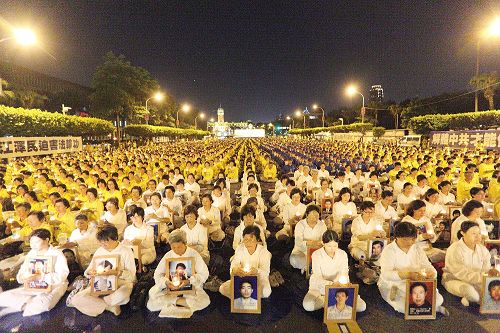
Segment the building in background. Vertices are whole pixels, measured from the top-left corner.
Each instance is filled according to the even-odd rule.
[[[373,103],[381,103],[383,102],[384,94],[383,89],[381,85],[372,85],[371,89],[370,90],[370,97],[369,101]]]

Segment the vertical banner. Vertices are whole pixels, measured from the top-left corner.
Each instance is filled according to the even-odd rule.
[[[500,149],[500,130],[471,130],[467,131],[461,131],[431,132],[431,146],[440,146],[454,148],[470,148],[481,147],[487,149]]]
[[[82,151],[82,137],[0,137],[0,158],[7,158],[29,156],[53,154],[76,152]]]

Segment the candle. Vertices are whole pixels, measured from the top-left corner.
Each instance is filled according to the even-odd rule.
[[[243,271],[248,273],[249,271],[250,273],[251,268],[250,264],[246,263],[243,268]]]
[[[431,229],[427,231],[428,234],[433,235],[434,234],[434,230],[432,229]]]
[[[206,218],[205,214],[204,216],[203,214],[201,217],[202,220],[205,220]]]
[[[172,280],[172,284],[176,287],[178,287],[180,284],[181,283],[179,278],[180,277],[174,276]]]
[[[98,266],[96,270],[96,271],[98,274],[102,274],[104,271],[104,267],[100,266]]]
[[[420,272],[421,275],[425,278],[427,275],[427,273],[425,269],[422,269]]]
[[[350,216],[352,215],[352,211],[350,209],[348,212],[347,210],[347,215]]]
[[[494,212],[493,211],[493,209],[491,208],[487,208],[487,212],[490,213]]]
[[[301,215],[301,213],[300,212],[296,212],[295,216],[296,215],[298,217],[302,216]]]
[[[487,231],[481,231],[481,235],[483,236],[487,236],[488,235]]]
[[[375,230],[379,231],[383,231],[383,229],[382,225],[379,224],[375,226]]]
[[[343,274],[339,277],[338,281],[339,283],[344,285],[348,283],[348,277],[344,274]]]
[[[56,219],[56,217],[55,216],[51,216],[50,219],[51,221],[55,221]]]
[[[11,224],[15,221],[14,217],[10,217],[7,221],[10,225]]]
[[[444,215],[445,213],[446,215],[446,210],[444,209],[440,211],[440,214]]]

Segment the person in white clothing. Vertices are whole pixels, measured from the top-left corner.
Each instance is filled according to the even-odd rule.
[[[402,222],[396,225],[394,234],[396,239],[386,246],[382,252],[380,260],[381,272],[378,282],[378,287],[382,297],[388,303],[399,313],[404,313],[405,309],[406,287],[406,280],[431,279],[437,277],[437,272],[428,259],[425,253],[420,247],[415,244],[417,237],[417,229],[412,223],[406,222]],[[448,311],[442,304],[444,299],[436,288],[436,310],[446,316],[448,315]]]
[[[162,201],[160,193],[156,192],[150,196],[151,205],[147,207],[144,211],[145,215],[144,219],[147,224],[157,228],[156,232],[159,236],[160,240],[166,242],[168,239],[169,231],[169,227],[172,226],[172,216],[166,206],[162,206],[161,203]]]
[[[192,196],[192,203],[197,205],[200,201],[199,197],[200,191],[201,191],[200,186],[196,181],[194,174],[190,173],[187,178],[187,182],[185,184],[185,189],[190,191]]]
[[[318,171],[318,176],[322,179],[329,179],[330,175],[328,170],[326,170],[326,165],[325,163],[321,163],[320,165],[320,169]]]
[[[450,192],[452,186],[451,182],[450,182],[446,180],[438,184],[439,196],[438,203],[442,205],[450,205],[456,203],[456,199],[454,194]]]
[[[246,204],[255,208],[256,214],[255,222],[258,224],[261,229],[265,232],[265,233],[267,237],[269,233],[267,230],[267,222],[265,218],[264,213],[259,207],[258,205],[258,201],[256,197],[249,197]]]
[[[235,229],[233,243],[233,249],[236,250],[243,241],[243,231],[246,227],[255,225],[259,228],[260,232],[260,239],[263,241],[261,245],[265,246],[266,248],[265,233],[261,226],[256,223],[256,208],[250,205],[246,205],[242,207],[240,215],[241,215],[241,222],[239,226]]]
[[[248,193],[247,195],[242,197],[241,202],[241,207],[242,207],[247,204],[248,199],[253,197],[257,199],[258,207],[261,211],[265,212],[267,209],[265,204],[261,196],[258,195],[258,187],[254,184],[250,184],[248,187]]]
[[[396,178],[392,186],[393,188],[393,192],[396,197],[402,192],[404,184],[406,183],[406,179],[405,181],[407,174],[403,171],[399,171],[396,176]]]
[[[342,220],[347,219],[353,219],[358,215],[356,205],[351,201],[352,195],[350,189],[344,186],[340,191],[335,203],[333,204],[332,211],[333,225],[333,229],[339,233],[341,232],[341,226]]]
[[[376,217],[374,213],[375,209],[373,202],[367,201],[363,201],[360,206],[361,215],[355,218],[353,221],[351,229],[352,234],[349,246],[351,256],[356,260],[363,260],[367,259],[368,240],[376,238],[384,238],[387,234],[383,229],[383,223],[384,221]]]
[[[437,248],[433,248],[432,245],[437,240],[437,236],[434,230],[434,226],[429,218],[425,216],[426,206],[425,202],[421,200],[415,200],[409,203],[406,213],[406,215],[401,221],[412,223],[417,229],[418,234],[417,239],[417,245],[422,248],[431,262],[435,263],[444,261],[445,255],[445,251]]]
[[[175,197],[175,187],[170,185],[165,188],[165,193],[164,198],[161,205],[166,207],[172,217],[172,221],[174,228],[178,228],[182,225],[183,221],[183,207],[182,203],[179,198]]]
[[[306,207],[301,201],[301,197],[302,193],[300,189],[295,188],[290,191],[291,202],[285,206],[281,215],[281,220],[283,224],[283,228],[275,234],[276,239],[284,240],[293,235],[292,231],[295,225],[302,219],[306,209]]]
[[[277,201],[281,193],[286,192],[286,185],[289,178],[287,175],[282,175],[279,180],[276,181],[274,188],[274,192],[270,198],[269,200],[272,205],[274,205]]]
[[[334,195],[333,196],[333,191],[329,188],[330,184],[330,182],[328,178],[322,178],[321,181],[320,188],[316,191],[314,196],[313,197],[313,198],[317,205],[321,205],[323,200],[328,198],[333,199]]]
[[[413,192],[413,185],[409,182],[408,182],[404,184],[402,192],[398,195],[397,200],[397,211],[399,216],[405,215],[404,214],[409,203],[417,199],[412,192]]]
[[[69,272],[66,259],[62,252],[50,246],[51,232],[46,229],[35,229],[30,236],[30,245],[31,249],[26,256],[16,276],[18,283],[22,284],[37,281],[42,281],[46,284],[51,286],[50,292],[25,290],[23,286],[0,293],[0,318],[10,313],[23,312],[23,317],[37,315],[49,311],[57,304],[66,291],[68,283],[67,279]],[[33,268],[31,262],[37,256],[52,257],[52,273],[37,272],[33,273]]]
[[[425,216],[434,222],[438,218],[442,217],[446,214],[446,210],[444,206],[439,203],[439,192],[433,188],[429,188],[424,195],[424,200],[426,207],[425,212]]]
[[[384,190],[381,194],[381,199],[375,205],[375,216],[382,220],[386,222],[390,222],[392,220],[398,220],[398,215],[394,207],[392,207],[393,199],[393,193],[388,190]]]
[[[184,318],[190,318],[194,312],[206,308],[210,303],[210,298],[203,289],[203,285],[209,276],[209,272],[206,264],[198,252],[194,249],[187,246],[187,242],[186,233],[182,230],[173,230],[169,236],[169,243],[172,249],[164,255],[155,271],[154,276],[155,284],[149,291],[149,299],[147,303],[147,308],[151,311],[160,311],[159,317]],[[170,279],[169,268],[166,264],[168,259],[184,258],[187,257],[194,257],[193,265],[195,273],[186,280],[182,280],[179,285],[174,285]],[[173,290],[178,290],[189,284],[192,285],[195,293],[178,295],[166,293],[166,289]]]
[[[349,179],[346,178],[345,172],[341,171],[337,174],[337,177],[333,180],[332,184],[332,188],[334,193],[338,193],[344,188],[349,188],[350,184]]]
[[[261,230],[255,225],[246,227],[243,231],[243,243],[238,246],[231,261],[231,275],[243,276],[250,275],[257,275],[259,287],[262,288],[262,297],[265,298],[269,297],[272,291],[269,280],[271,253],[264,247],[260,244],[264,241],[260,238]],[[219,290],[221,294],[229,298],[231,294],[230,285],[230,281],[226,281],[220,286]]]
[[[490,254],[487,248],[481,244],[482,240],[481,234],[479,226],[476,222],[466,221],[460,224],[459,240],[452,244],[447,250],[443,272],[442,283],[448,292],[454,295],[461,297],[461,301],[464,306],[468,306],[470,302],[478,303],[480,299],[482,281],[484,272],[498,276],[500,273],[491,267]]]
[[[221,213],[221,228],[224,229],[226,225],[230,223],[230,215],[232,211],[230,200],[222,191],[220,187],[217,185],[212,189],[212,194],[213,206],[217,207]]]
[[[202,206],[198,210],[198,221],[201,225],[205,226],[208,230],[208,234],[210,239],[214,241],[221,241],[225,238],[225,234],[221,228],[221,215],[219,209],[213,205],[213,200],[210,194],[206,193],[201,197]]]
[[[133,252],[131,249],[120,244],[118,240],[118,233],[117,228],[112,225],[106,225],[97,232],[97,240],[101,246],[95,253],[92,262],[86,270],[84,274],[87,278],[98,277],[104,273],[98,273],[93,263],[97,257],[102,256],[119,255],[119,264],[110,271],[105,272],[105,275],[116,275],[118,279],[117,289],[107,296],[101,297],[91,295],[91,285],[85,289],[80,291],[74,295],[68,305],[74,307],[84,314],[94,317],[99,315],[107,310],[118,316],[121,312],[120,306],[128,303],[136,280],[136,270]]]
[[[309,281],[309,289],[303,301],[303,306],[306,311],[315,311],[324,308],[325,290],[327,285],[338,283],[349,284],[348,263],[347,253],[338,247],[339,239],[337,233],[332,230],[326,230],[322,236],[322,241],[323,247],[312,254],[312,274]],[[366,304],[358,294],[356,309],[357,312],[362,312],[366,310]]]
[[[123,208],[127,214],[128,213],[132,210],[132,205],[146,209],[147,205],[147,204],[142,197],[142,190],[140,186],[133,186],[130,193],[130,197],[125,203]]]
[[[295,240],[295,244],[290,257],[290,262],[291,266],[304,272],[306,268],[306,259],[307,247],[321,247],[321,237],[327,229],[327,227],[324,221],[320,220],[320,208],[316,205],[308,205],[305,212],[305,218],[297,223],[294,234]]]
[[[465,221],[471,221],[476,222],[479,226],[481,234],[484,239],[488,239],[488,232],[486,228],[485,222],[481,218],[483,211],[483,205],[478,201],[474,200],[470,200],[464,204],[462,210],[462,214],[452,223],[451,230],[451,243],[458,241],[458,233],[461,228],[461,224]]]
[[[83,269],[87,268],[91,261],[93,255],[99,246],[96,240],[96,236],[97,230],[95,225],[89,225],[88,217],[84,214],[78,214],[75,219],[75,223],[77,228],[72,232],[69,238],[68,243],[62,245],[61,247],[66,248],[70,248],[78,246],[78,257],[80,261],[79,262]]]
[[[101,219],[106,223],[113,224],[117,229],[120,240],[123,236],[124,229],[127,225],[127,219],[126,212],[118,207],[119,203],[117,198],[112,197],[108,199],[105,206],[107,210],[103,215]]]
[[[427,184],[428,181],[426,176],[422,174],[418,174],[416,178],[417,182],[416,186],[414,186],[412,192],[414,196],[418,199],[421,199],[429,188],[430,188]]]
[[[196,250],[201,256],[205,263],[208,265],[210,258],[210,254],[208,248],[208,237],[207,228],[203,226],[197,222],[198,216],[198,211],[195,205],[189,205],[185,207],[184,216],[186,223],[179,229],[184,231],[186,234],[187,245],[192,248]]]
[[[156,252],[154,244],[155,236],[153,227],[145,223],[144,218],[145,214],[144,209],[140,207],[137,207],[132,210],[131,215],[132,225],[127,226],[124,232],[124,239],[121,243],[126,246],[140,246],[141,260],[143,265],[149,265],[156,259]]]

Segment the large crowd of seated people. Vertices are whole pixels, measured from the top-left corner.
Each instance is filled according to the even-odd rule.
[[[287,137],[281,138],[207,140],[138,144],[130,142],[114,147],[105,144],[89,146],[79,153],[19,158],[0,163],[0,262],[3,272],[0,295],[0,317],[16,312],[29,316],[49,311],[65,296],[67,305],[89,316],[97,316],[106,311],[119,315],[143,279],[151,280],[143,306],[163,317],[188,318],[211,303],[205,289],[230,297],[229,275],[257,275],[264,299],[270,297],[273,288],[289,283],[288,272],[309,278],[309,288],[303,292],[303,307],[307,312],[324,308],[325,286],[356,276],[359,283],[376,284],[383,299],[398,312],[404,312],[406,279],[436,278],[449,293],[459,298],[464,306],[480,301],[482,274],[499,275],[484,241],[499,238],[498,219],[500,215],[500,153],[493,150],[407,147]],[[185,280],[175,281],[169,273],[169,259],[192,257],[195,273]],[[51,257],[52,270],[40,273],[32,268],[30,257]],[[90,281],[115,285],[112,292],[102,296],[94,294]],[[23,286],[41,278],[52,288],[43,292],[29,290]],[[382,251],[368,251],[369,240],[388,240]],[[436,291],[436,310],[449,316],[441,294]],[[195,293],[166,294],[165,289],[182,290],[189,283]],[[97,258],[110,255],[120,258],[114,263],[98,263]],[[365,311],[366,305],[361,294],[356,301],[356,312]],[[319,248],[312,255],[312,269],[308,272],[308,248]],[[103,279],[103,270],[117,279],[113,282]]]

